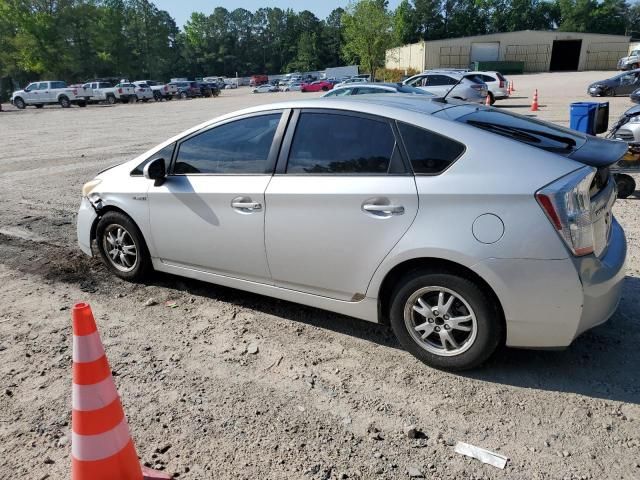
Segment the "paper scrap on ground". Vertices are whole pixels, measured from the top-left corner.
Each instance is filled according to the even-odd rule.
[[[501,469],[505,468],[508,458],[504,456],[473,445],[462,442],[457,442],[455,446],[455,452],[464,455],[480,460],[481,462],[489,464]]]

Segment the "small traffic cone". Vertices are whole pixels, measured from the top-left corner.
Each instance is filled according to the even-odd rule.
[[[510,83],[511,91],[511,92],[515,92],[516,91],[513,80],[512,80],[508,83]]]
[[[539,107],[538,102],[538,91],[539,90],[535,89],[532,103],[531,107],[531,111],[538,111]]]
[[[509,96],[513,93],[512,86],[512,82],[510,81],[509,80],[507,89],[507,93]]]
[[[487,95],[485,99],[485,105],[487,106],[491,106],[490,95]]]
[[[124,413],[90,306],[86,303],[78,303],[72,309],[73,336],[72,437],[72,480],[170,480],[172,476],[145,468],[141,468]]]

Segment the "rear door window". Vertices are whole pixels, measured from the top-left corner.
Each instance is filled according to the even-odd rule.
[[[329,113],[317,113],[303,112],[298,121],[291,147],[286,172],[290,174],[385,174],[396,169],[398,161],[402,162],[396,147],[395,138],[390,123],[382,119],[378,120],[373,118]]]
[[[414,173],[434,175],[442,172],[446,169],[461,156],[465,149],[464,145],[456,141],[441,135],[406,123],[398,122],[398,127],[410,160]]]

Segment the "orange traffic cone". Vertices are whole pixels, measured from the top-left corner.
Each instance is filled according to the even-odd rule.
[[[511,92],[515,92],[516,91],[513,80],[512,80],[508,83],[510,83],[511,91]]]
[[[72,480],[169,480],[172,476],[145,468],[141,468],[135,448],[131,439],[128,426],[90,306],[86,302],[74,305],[72,312],[73,334],[72,448]]]
[[[510,81],[509,80],[507,90],[507,94],[510,95],[513,93],[512,86],[512,82]]]
[[[538,111],[539,107],[538,102],[538,92],[537,88],[534,92],[534,94],[533,99],[531,107],[531,111]]]

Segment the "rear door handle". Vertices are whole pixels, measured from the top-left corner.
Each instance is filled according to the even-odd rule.
[[[365,212],[376,214],[396,215],[400,215],[404,214],[405,210],[403,206],[393,205],[364,204],[362,207]]]

